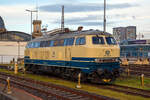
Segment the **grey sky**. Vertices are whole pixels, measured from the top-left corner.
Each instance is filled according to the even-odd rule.
[[[64,4],[65,8],[65,12],[67,13],[70,12],[68,13],[77,12],[85,12],[98,11],[102,11],[103,9],[103,4],[86,3],[80,4],[82,3],[77,3],[73,4]],[[61,12],[61,8],[62,4],[54,4],[52,5],[47,5],[41,6],[38,8],[42,11],[53,12]],[[107,7],[108,10],[116,9],[120,9],[132,7],[138,6],[139,5],[135,5],[127,3],[123,3],[121,4],[108,4]]]

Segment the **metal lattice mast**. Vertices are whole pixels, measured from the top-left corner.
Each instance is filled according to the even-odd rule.
[[[104,27],[103,31],[106,32],[106,0],[104,0],[104,24],[103,29]]]
[[[36,15],[36,20],[38,20],[38,0],[36,0],[36,12],[37,10]]]
[[[64,4],[62,7],[62,11],[61,24],[61,30],[64,31]]]

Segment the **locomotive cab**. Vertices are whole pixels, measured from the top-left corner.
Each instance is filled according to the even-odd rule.
[[[88,57],[93,58],[95,63],[94,62],[92,66],[91,64],[91,70],[92,70],[96,69],[97,70],[93,71],[93,73],[92,77],[96,77],[93,79],[96,79],[100,81],[104,83],[107,83],[111,81],[114,81],[115,78],[119,76],[120,70],[120,64],[119,60],[120,54],[120,48],[118,44],[114,38],[110,35],[106,36],[108,35],[92,35],[87,37],[88,48],[86,48]],[[100,80],[98,79],[97,78],[96,76],[100,77]]]
[[[120,56],[120,48],[116,41],[112,36],[98,35],[89,35],[87,36],[86,37],[86,45],[85,43],[86,51],[85,49],[86,54],[84,56],[95,58],[108,59],[106,58],[110,59],[109,58],[111,59],[114,58],[112,59],[117,58],[117,60]]]
[[[83,40],[81,40],[81,44],[79,43],[81,45],[76,45],[76,43],[75,43],[75,47],[70,50],[72,50],[71,57],[72,55],[72,60],[80,61],[81,62],[85,62],[90,63],[87,65],[89,69],[82,69],[82,72],[87,73],[92,73],[92,75],[90,77],[92,80],[103,83],[109,83],[109,82],[114,80],[115,78],[119,76],[120,70],[120,64],[119,60],[120,54],[120,48],[118,44],[112,35],[102,35],[104,34],[99,35],[95,35],[89,34],[91,35],[83,35],[79,37],[76,37],[76,42],[77,42],[79,38]]]

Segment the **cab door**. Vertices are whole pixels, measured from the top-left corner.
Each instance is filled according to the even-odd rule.
[[[69,38],[65,39],[64,43],[65,47],[65,63],[66,61],[65,65],[67,66],[70,66],[70,62],[72,57],[71,53],[72,55],[72,49],[71,51],[74,41],[74,36],[73,38]]]
[[[71,47],[66,47],[65,50],[65,61],[70,61],[71,59]]]

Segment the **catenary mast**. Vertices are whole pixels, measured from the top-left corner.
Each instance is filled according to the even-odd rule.
[[[64,4],[62,7],[62,12],[61,25],[61,30],[64,31]]]
[[[105,28],[103,30],[105,34],[106,31],[106,0],[104,0],[104,24],[103,28]]]

